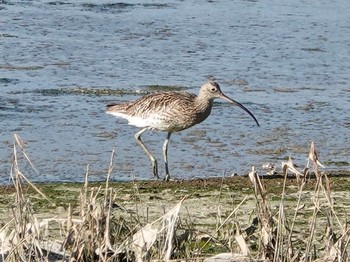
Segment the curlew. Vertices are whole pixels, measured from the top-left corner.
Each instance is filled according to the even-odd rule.
[[[193,94],[186,92],[163,92],[146,95],[134,101],[127,102],[120,104],[111,104],[107,105],[107,113],[111,114],[117,117],[123,118],[128,120],[129,124],[143,129],[134,135],[137,142],[148,156],[152,163],[153,173],[155,177],[159,178],[157,161],[145,145],[141,139],[141,136],[147,129],[163,131],[167,131],[167,135],[163,145],[163,154],[165,165],[165,180],[168,181],[170,177],[168,162],[168,146],[170,137],[173,132],[178,132],[189,128],[205,120],[210,115],[214,99],[221,98],[233,104],[238,106],[248,113],[255,121],[258,126],[260,125],[254,115],[245,107],[241,104],[225,95],[221,90],[219,84],[211,81],[205,84],[201,87],[198,95]]]

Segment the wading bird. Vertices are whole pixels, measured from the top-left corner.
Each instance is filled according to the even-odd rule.
[[[151,160],[154,176],[159,178],[157,161],[145,145],[141,139],[141,135],[148,129],[168,132],[163,145],[163,155],[165,163],[166,181],[170,179],[167,154],[168,152],[168,145],[170,137],[173,132],[178,132],[189,128],[205,120],[210,115],[214,99],[221,98],[233,104],[238,106],[248,113],[255,121],[258,126],[260,125],[254,115],[245,107],[241,104],[225,95],[221,90],[219,84],[212,81],[205,84],[201,87],[198,95],[193,94],[186,92],[163,92],[146,95],[134,101],[127,102],[120,104],[111,104],[107,105],[107,113],[111,114],[117,117],[123,118],[128,120],[129,124],[143,129],[134,135],[137,142]]]

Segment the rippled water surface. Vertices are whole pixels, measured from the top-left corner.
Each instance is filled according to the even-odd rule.
[[[346,0],[334,1],[230,1],[95,1],[75,1],[1,1],[0,6],[0,183],[8,183],[12,162],[14,134],[18,134],[25,143],[26,151],[40,174],[35,174],[21,156],[19,160],[24,173],[35,181],[82,181],[88,164],[91,180],[103,180],[106,175],[112,150],[116,152],[112,180],[149,179],[152,175],[149,161],[133,138],[138,129],[105,113],[105,105],[110,102],[136,99],[143,93],[161,90],[166,86],[197,93],[200,85],[210,79],[215,79],[226,94],[247,106],[259,120],[261,127],[256,127],[252,119],[240,109],[222,101],[216,102],[211,115],[206,121],[190,129],[172,136],[169,151],[169,164],[174,178],[206,177],[248,173],[253,164],[263,173],[261,166],[269,162],[278,165],[291,154],[298,166],[305,166],[310,142],[314,141],[321,161],[327,165],[327,169],[350,169],[350,2]],[[142,137],[158,160],[161,174],[163,170],[161,149],[166,133],[148,132]]]

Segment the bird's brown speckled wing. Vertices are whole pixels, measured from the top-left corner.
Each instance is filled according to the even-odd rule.
[[[164,92],[162,93],[158,93],[146,95],[136,100],[120,104],[116,104],[107,106],[108,112],[117,112],[137,117],[146,118],[150,116],[155,114],[162,115],[163,113],[168,114],[173,112],[173,114],[180,113],[184,111],[188,110],[190,104],[194,102],[196,95],[184,92]]]

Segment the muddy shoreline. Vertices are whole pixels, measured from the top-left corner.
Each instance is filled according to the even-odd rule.
[[[194,211],[198,206],[192,207],[191,203],[202,206],[211,203],[215,206],[215,203],[223,206],[228,205],[228,211],[234,204],[238,204],[244,197],[253,198],[253,186],[248,176],[233,176],[235,177],[211,178],[187,180],[178,180],[166,182],[159,180],[145,180],[129,182],[109,182],[108,186],[113,189],[118,197],[114,200],[117,205],[125,206],[132,209],[136,202],[138,207],[143,206],[155,217],[160,214],[179,200],[186,196],[188,198],[183,204]],[[28,185],[23,185],[23,193],[33,202],[33,207],[38,214],[43,214],[47,215],[51,213],[57,215],[64,212],[70,205],[73,209],[79,206],[79,196],[83,189],[84,183],[36,183],[37,188],[48,198],[46,199],[36,192],[33,188]],[[327,174],[330,182],[330,188],[334,196],[341,195],[349,195],[349,197],[343,199],[343,206],[348,206],[350,209],[350,172],[338,171],[334,171]],[[0,207],[2,215],[0,219],[4,219],[8,217],[15,195],[15,188],[11,185],[6,186],[0,186],[0,194],[1,196]],[[277,199],[281,196],[284,180],[283,175],[274,175],[270,176],[264,176],[261,178],[270,196]],[[293,176],[289,176],[286,181],[286,194],[296,195],[300,182]],[[310,193],[314,190],[316,179],[312,176],[307,178],[303,190]],[[88,190],[101,190],[101,195],[103,195],[103,190],[106,186],[106,182],[92,182],[88,184]],[[161,207],[162,211],[161,213],[158,207]]]

